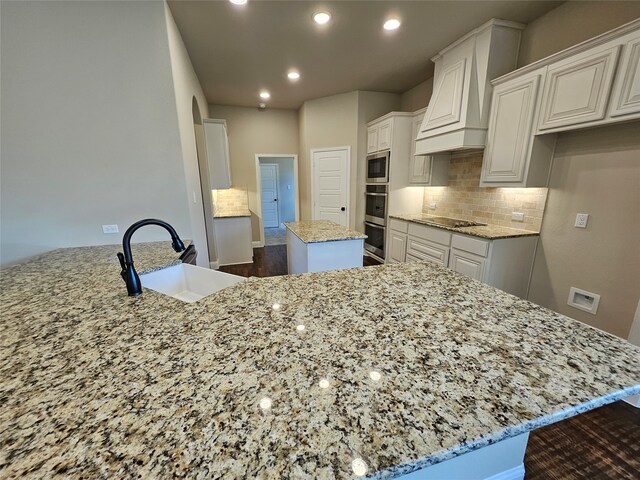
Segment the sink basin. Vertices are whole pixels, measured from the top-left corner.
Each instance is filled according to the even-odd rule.
[[[162,293],[185,302],[192,303],[225,288],[244,281],[245,277],[238,276],[183,263],[175,266],[165,268],[161,270],[140,275],[140,279],[143,287]]]

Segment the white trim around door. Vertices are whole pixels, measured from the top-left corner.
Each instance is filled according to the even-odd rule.
[[[265,163],[269,163],[269,159],[278,158],[293,158],[294,176],[295,221],[299,221],[299,191],[298,168],[298,154],[256,154],[255,157],[256,183],[256,212],[259,220],[260,236],[259,245],[254,240],[253,245],[255,247],[264,247],[264,228],[262,210],[262,192],[260,166],[260,159],[265,160]]]

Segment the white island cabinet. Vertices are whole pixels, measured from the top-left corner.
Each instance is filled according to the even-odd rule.
[[[306,222],[285,222],[286,232],[288,273],[293,274],[359,267],[363,267],[364,251],[364,240],[366,235],[342,226],[334,222],[325,220],[318,220]]]

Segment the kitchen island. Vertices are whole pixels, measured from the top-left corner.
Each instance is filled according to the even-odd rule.
[[[253,278],[190,304],[147,290],[139,297],[127,297],[116,256],[119,245],[57,250],[1,272],[0,426],[0,477],[34,477],[251,478],[352,478],[361,475],[390,479],[455,458],[478,455],[497,442],[521,440],[528,431],[640,392],[640,349],[618,338],[430,263],[409,263],[261,279]],[[134,245],[134,259],[140,271],[176,262],[169,243]]]
[[[359,267],[363,267],[364,241],[368,236],[342,226],[332,221],[324,220],[317,220],[304,222],[285,222],[286,230],[288,273],[293,274]]]

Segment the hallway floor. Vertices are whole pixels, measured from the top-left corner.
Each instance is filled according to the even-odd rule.
[[[265,246],[286,245],[286,229],[283,225],[279,227],[271,228],[264,228]]]

